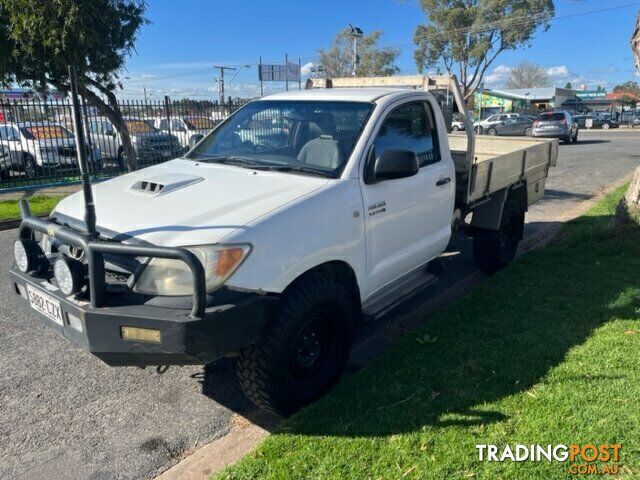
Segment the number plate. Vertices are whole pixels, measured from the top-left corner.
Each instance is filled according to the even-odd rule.
[[[47,294],[27,284],[28,299],[32,308],[61,326],[63,325],[63,319],[61,307],[59,301]]]

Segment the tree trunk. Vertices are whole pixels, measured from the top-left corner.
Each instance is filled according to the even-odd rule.
[[[115,94],[111,91],[102,89],[96,86],[108,98],[106,103],[94,92],[82,84],[80,86],[80,93],[92,104],[97,107],[101,114],[108,118],[118,132],[122,143],[124,161],[128,170],[132,171],[137,169],[137,155],[132,143],[130,135],[117,101]]]
[[[619,225],[627,224],[631,223],[640,224],[640,167],[637,167],[630,185],[625,195],[617,206],[616,213],[615,223]],[[636,61],[636,67],[640,73],[640,12],[638,12],[635,29],[631,39],[631,45]]]

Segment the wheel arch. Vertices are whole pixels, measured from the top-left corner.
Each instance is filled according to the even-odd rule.
[[[360,310],[361,306],[361,294],[360,289],[355,271],[350,264],[342,260],[332,260],[317,265],[307,270],[299,275],[286,286],[282,293],[284,294],[297,283],[310,275],[319,274],[325,275],[337,281],[347,288],[357,308]]]

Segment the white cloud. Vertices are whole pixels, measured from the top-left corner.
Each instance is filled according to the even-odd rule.
[[[511,71],[511,67],[506,65],[497,65],[491,73],[485,76],[483,81],[486,88],[498,88],[503,87],[507,80]]]
[[[548,68],[547,71],[548,76],[552,78],[565,78],[571,75],[570,74],[568,67],[565,65],[561,65],[559,66],[553,66]]]

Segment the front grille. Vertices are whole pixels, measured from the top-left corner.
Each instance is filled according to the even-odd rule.
[[[62,156],[75,157],[77,153],[75,146],[71,147],[58,147],[58,154]]]

